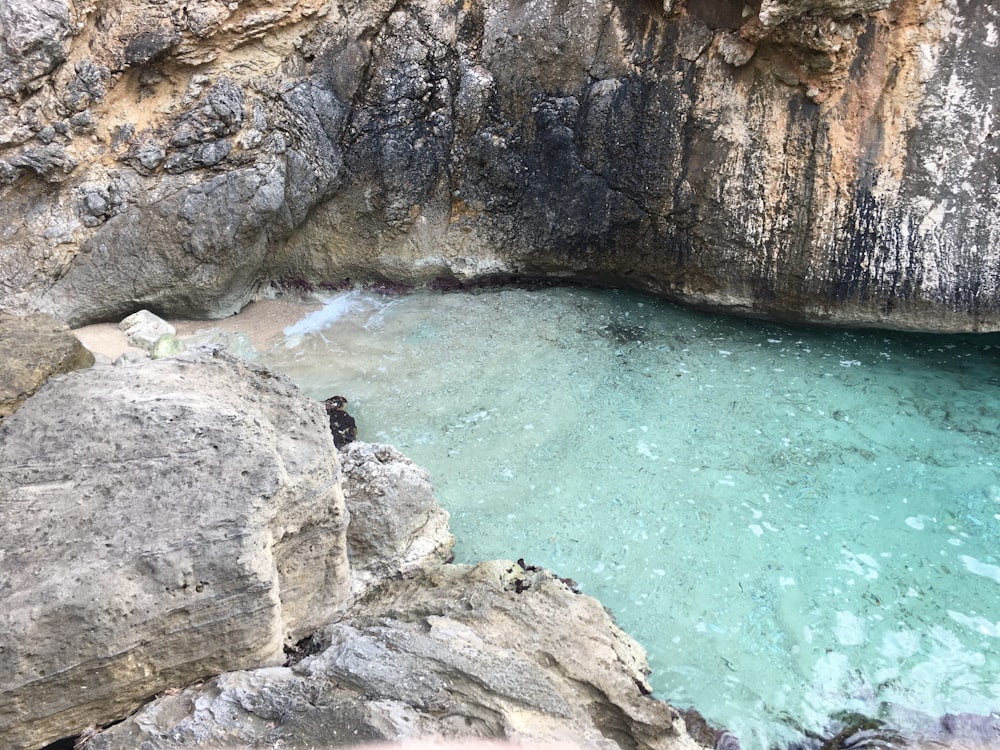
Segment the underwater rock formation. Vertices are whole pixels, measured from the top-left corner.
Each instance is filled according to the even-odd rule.
[[[514,276],[554,276],[637,287],[704,307],[787,320],[935,330],[1000,329],[1000,139],[997,127],[1000,69],[992,63],[1000,12],[993,4],[948,0],[608,0],[442,3],[423,0],[329,3],[313,0],[182,3],[145,0],[114,9],[52,0],[11,0],[0,22],[0,306],[46,310],[74,323],[121,317],[143,306],[164,315],[221,316],[233,312],[270,283],[317,284],[374,277],[409,283]]]

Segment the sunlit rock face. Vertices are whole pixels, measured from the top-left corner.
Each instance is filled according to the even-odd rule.
[[[0,306],[43,309],[74,322],[121,316],[143,306],[167,314],[218,316],[233,312],[271,281],[319,284],[376,277],[411,283],[515,275],[555,275],[637,287],[700,306],[780,319],[935,330],[1000,329],[1000,139],[995,138],[1000,70],[994,64],[1000,12],[993,4],[934,0],[599,0],[348,2],[331,6],[318,0],[198,4],[138,2],[122,8],[58,3],[43,17],[14,0],[0,19],[5,31],[0,78]]]

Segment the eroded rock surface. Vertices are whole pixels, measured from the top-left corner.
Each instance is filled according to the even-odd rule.
[[[380,739],[393,740],[431,736],[450,738],[489,737],[521,741],[564,740],[590,748],[697,749],[675,710],[648,696],[645,656],[640,646],[616,627],[596,600],[574,593],[550,574],[497,560],[474,567],[446,565],[414,579],[387,584],[314,637],[310,655],[291,667],[230,673],[149,704],[132,717],[95,737],[87,747],[102,750],[134,748],[146,743],[159,748],[269,745],[291,748],[329,747]]]
[[[449,514],[436,502],[428,473],[391,446],[354,441],[341,448],[341,463],[344,476],[344,492],[351,516],[347,539],[353,589],[359,594],[382,581],[408,575],[443,562],[450,557],[455,541],[448,528]]]
[[[4,531],[0,564],[0,747],[35,747],[121,717],[157,691],[230,670],[283,663],[283,647],[314,631],[345,606],[350,596],[345,537],[347,523],[336,455],[321,405],[303,396],[288,380],[224,353],[200,351],[168,360],[146,361],[131,367],[96,368],[54,378],[0,425],[0,526]]]
[[[1000,110],[1000,68],[994,65],[1000,10],[995,4],[934,0],[667,0],[607,0],[444,3],[430,0],[327,3],[311,0],[184,3],[146,0],[119,7],[11,0],[4,5],[0,95],[0,305],[50,311],[74,324],[121,317],[143,306],[171,316],[223,316],[239,308],[267,283],[317,284],[378,277],[411,283],[497,276],[559,276],[634,286],[702,306],[784,319],[940,330],[1000,329]]]
[[[51,376],[93,366],[95,358],[68,329],[65,325],[47,315],[40,314],[21,316],[0,312],[0,420],[12,413]]]

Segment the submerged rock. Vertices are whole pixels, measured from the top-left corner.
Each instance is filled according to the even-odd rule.
[[[321,405],[305,397],[286,379],[229,355],[202,351],[131,366],[85,370],[51,380],[0,426],[0,528],[5,529],[0,564],[0,747],[35,747],[121,717],[154,693],[229,670],[281,664],[284,647],[312,632],[345,606],[350,596],[345,537],[347,522],[335,451]]]
[[[473,567],[444,565],[418,578],[387,583],[312,638],[308,656],[292,666],[228,674],[155,701],[89,741],[94,750],[131,749],[147,743],[159,748],[277,745],[289,748],[334,747],[374,740],[398,740],[431,736],[443,738],[504,738],[520,742],[565,740],[586,748],[658,750],[699,748],[676,711],[648,695],[645,656],[640,646],[616,627],[596,600],[571,592],[563,583],[544,571],[527,571],[512,562],[494,561]]]
[[[0,420],[11,414],[48,379],[54,375],[93,366],[95,358],[68,329],[65,325],[47,315],[37,315],[19,316],[0,312]]]
[[[157,338],[150,351],[150,357],[153,359],[159,359],[174,356],[184,351],[185,347],[179,337],[174,334],[166,333]]]

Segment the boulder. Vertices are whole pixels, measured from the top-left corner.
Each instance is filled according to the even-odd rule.
[[[174,326],[148,310],[139,310],[121,321],[118,326],[123,332],[131,346],[151,352],[162,336],[177,334]]]
[[[472,567],[445,565],[416,578],[388,583],[314,636],[309,649],[312,653],[291,666],[230,673],[154,701],[123,722],[107,729],[89,741],[88,750],[257,746],[296,748],[345,746],[373,740],[399,740],[430,736],[442,738],[503,738],[520,742],[565,741],[587,748],[650,750],[699,747],[676,710],[648,695],[645,655],[640,646],[619,629],[596,600],[576,593],[548,572],[495,560]]]
[[[354,441],[342,447],[340,455],[344,477],[343,488],[351,516],[347,537],[353,591],[360,594],[382,581],[407,575],[445,561],[451,556],[454,540],[448,528],[449,515],[436,501],[427,471],[390,446]]]
[[[49,316],[40,314],[21,316],[0,312],[0,420],[12,413],[51,376],[83,368],[91,367],[94,363],[94,357],[68,329],[64,324]]]
[[[129,367],[95,368],[53,378],[0,426],[0,526],[5,530],[0,564],[0,748],[36,747],[123,716],[156,692],[230,670],[281,664],[285,647],[312,632],[344,607],[350,595],[345,542],[346,519],[337,458],[322,406],[306,397],[288,380],[225,353],[199,349],[165,360],[148,360]]]

